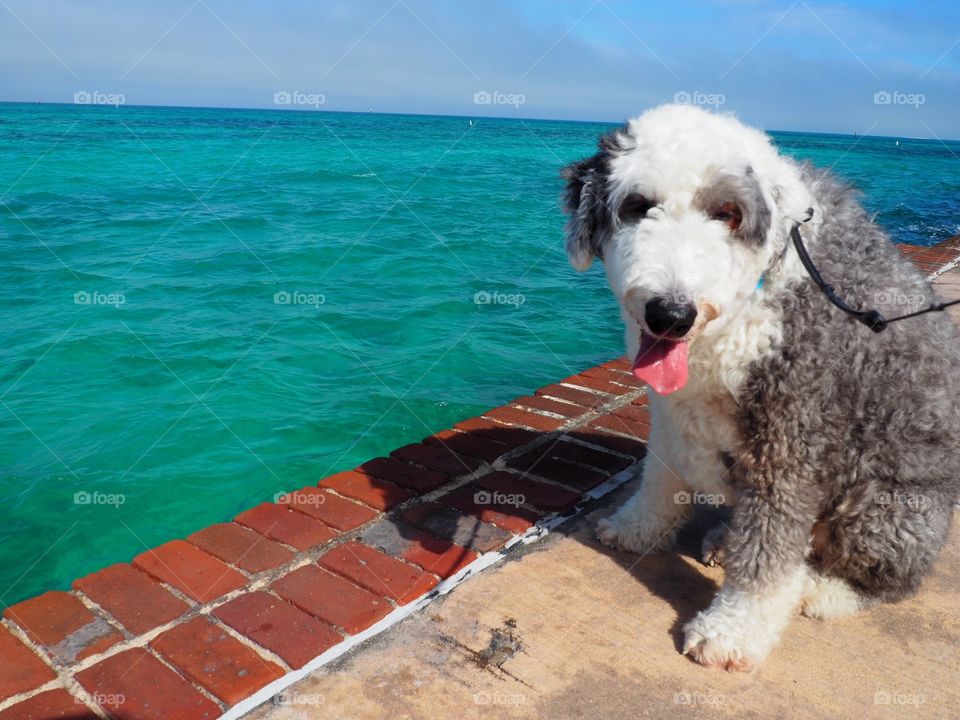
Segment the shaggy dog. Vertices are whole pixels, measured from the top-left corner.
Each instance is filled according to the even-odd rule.
[[[780,156],[764,134],[733,119],[688,106],[667,105],[651,110],[601,139],[598,154],[565,168],[566,244],[571,263],[581,270],[600,257],[622,312],[634,374],[649,385],[652,426],[640,489],[615,515],[598,523],[598,537],[605,543],[638,553],[667,548],[694,507],[688,498],[723,498],[734,508],[722,542],[726,578],[712,604],[684,626],[683,652],[707,666],[752,670],[768,656],[796,609],[811,618],[836,618],[880,602],[896,601],[915,592],[945,543],[960,482],[957,331],[944,313],[931,313],[897,323],[878,335],[835,308],[808,276],[789,242],[791,228],[798,226],[821,273],[854,308],[877,308],[888,317],[925,307],[934,296],[922,273],[906,261],[858,204],[853,192],[828,174]]]

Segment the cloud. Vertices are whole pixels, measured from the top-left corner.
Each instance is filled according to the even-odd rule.
[[[960,13],[946,4],[935,11],[905,3],[825,5],[752,1],[647,6],[610,0],[450,3],[439,0],[399,0],[260,3],[249,0],[185,0],[177,5],[136,0],[87,2],[7,0],[10,12],[0,31],[0,97],[11,100],[68,101],[78,89],[122,92],[130,103],[257,107],[273,107],[273,94],[282,90],[324,95],[327,109],[618,120],[686,91],[725,96],[724,108],[767,128],[905,134],[955,136],[954,119],[960,109],[960,49],[946,29]],[[924,106],[874,105],[874,93],[884,91],[924,95]],[[525,97],[523,105],[473,103],[478,91]]]

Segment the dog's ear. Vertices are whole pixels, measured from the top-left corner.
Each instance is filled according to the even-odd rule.
[[[592,157],[570,164],[561,171],[561,177],[567,181],[562,197],[564,210],[570,215],[565,230],[566,250],[571,263],[578,270],[583,271],[590,267],[594,257],[602,257],[602,244],[609,229],[610,215],[606,201],[606,187],[609,170],[609,153],[601,152]]]

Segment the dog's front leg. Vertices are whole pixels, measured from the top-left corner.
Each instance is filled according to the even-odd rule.
[[[707,610],[701,612],[685,626],[683,652],[707,667],[720,667],[730,670],[752,670],[762,663],[777,644],[782,633],[800,602],[806,573],[803,556],[812,523],[810,509],[772,492],[763,493],[752,491],[738,499],[726,539],[726,576],[723,586]]]
[[[678,497],[678,493],[685,494],[688,487],[682,477],[660,457],[667,452],[658,453],[651,438],[651,447],[643,462],[643,480],[638,490],[613,516],[599,520],[597,527],[597,536],[604,544],[643,554],[648,552],[669,548],[674,543],[678,529],[691,513],[692,506]]]

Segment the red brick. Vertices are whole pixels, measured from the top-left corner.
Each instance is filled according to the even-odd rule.
[[[649,425],[645,425],[635,421],[632,421],[623,416],[610,414],[598,418],[588,423],[585,427],[606,430],[640,439],[646,439],[649,432]]]
[[[483,522],[477,518],[465,516],[452,508],[433,503],[423,503],[402,513],[401,518],[406,521],[436,536],[460,546],[473,549],[480,553],[485,553],[502,547],[512,537],[509,532]]]
[[[584,490],[589,490],[599,485],[610,477],[610,473],[571,464],[549,456],[547,448],[538,448],[509,462],[508,466],[524,473],[531,473],[550,480],[566,484]]]
[[[474,551],[454,544],[397,519],[385,518],[364,531],[359,539],[365,544],[380,550],[388,554],[411,562],[434,574],[444,578],[451,576],[478,557]]]
[[[247,578],[217,559],[183,540],[174,540],[134,557],[133,565],[154,577],[176,588],[197,602],[206,603],[247,584]]]
[[[571,442],[561,441],[550,447],[548,455],[570,462],[581,463],[602,470],[609,474],[615,474],[629,465],[631,461],[613,454]]]
[[[16,704],[0,713],[0,720],[93,720],[99,717],[82,702],[63,689],[57,689],[44,692]]]
[[[33,641],[43,646],[44,652],[64,663],[70,663],[103,651],[124,639],[122,634],[103,619],[93,614],[75,595],[60,591],[51,591],[19,603],[6,609],[3,614],[5,618],[17,623]]]
[[[399,459],[386,457],[380,457],[366,462],[356,468],[356,471],[386,480],[418,493],[428,492],[447,483],[450,477],[446,474],[421,468]]]
[[[235,517],[235,522],[250,528],[267,537],[284,543],[302,551],[327,543],[338,534],[335,530],[312,518],[283,506],[271,503],[264,503]]]
[[[480,477],[475,480],[476,485],[494,492],[511,495],[523,495],[526,503],[541,510],[550,511],[560,511],[568,509],[581,500],[581,493],[563,487],[526,478],[521,475],[504,471],[496,471]]]
[[[188,610],[188,605],[173,595],[158,582],[129,565],[117,564],[75,581],[72,587],[82,592],[108,612],[133,634],[142,634],[179,617]]]
[[[416,443],[400,447],[390,453],[391,457],[408,461],[422,466],[428,469],[443,473],[453,477],[462,476],[471,472],[483,465],[483,461],[476,458],[458,454],[440,446],[423,443]]]
[[[610,415],[621,418],[629,424],[635,424],[641,427],[649,427],[650,421],[649,409],[646,403],[645,395],[640,403],[640,398],[629,404],[612,411]]]
[[[276,653],[294,669],[298,669],[343,639],[341,635],[329,625],[320,621],[282,600],[266,592],[258,591],[240,596],[217,608],[213,613],[222,621],[256,643]]]
[[[438,501],[458,510],[483,522],[491,524],[511,533],[519,534],[524,532],[539,520],[540,516],[534,511],[511,504],[496,504],[491,501],[478,502],[478,497],[483,497],[490,494],[486,490],[473,483],[469,483],[440,497]]]
[[[482,417],[475,417],[456,423],[453,428],[471,436],[478,436],[514,448],[525,445],[541,437],[541,433],[523,428],[513,427]]]
[[[476,552],[432,536],[427,533],[423,533],[423,537],[416,539],[401,557],[444,579],[456,574],[459,570],[473,562],[478,556]]]
[[[612,451],[638,459],[644,457],[646,450],[645,444],[638,440],[620,436],[596,428],[584,427],[570,431],[566,434],[572,438],[608,449]]]
[[[199,692],[186,680],[167,667],[143,648],[135,648],[114,655],[76,674],[76,678],[88,693],[94,694],[101,700],[100,704],[118,718],[125,720],[213,720],[223,714],[218,706]]]
[[[229,705],[233,705],[246,698],[262,687],[285,674],[281,667],[261,657],[251,649],[205,618],[199,617],[176,626],[158,636],[149,644],[189,678]]]
[[[571,419],[579,417],[588,412],[588,410],[578,405],[563,402],[540,396],[533,395],[521,397],[514,400],[511,404],[542,411],[553,413],[562,417]]]
[[[584,407],[592,409],[599,407],[613,399],[609,396],[603,396],[590,392],[586,390],[582,390],[558,384],[553,384],[537,390],[535,394],[539,396],[549,396],[573,402]]]
[[[436,578],[412,566],[360,543],[353,541],[341,545],[324,554],[318,561],[319,565],[350,580],[374,593],[386,596],[401,604],[406,604],[424,594],[437,584]]]
[[[495,420],[508,425],[518,425],[543,432],[551,432],[561,427],[566,421],[510,407],[500,407],[485,413],[485,417]]]
[[[283,502],[292,508],[342,532],[351,530],[377,517],[378,511],[339,496],[325,489],[307,487],[289,494]]]
[[[186,539],[206,552],[226,562],[250,573],[257,573],[278,567],[290,561],[294,555],[290,550],[251,530],[234,523],[222,523],[208,527],[191,535]]]
[[[39,596],[18,603],[4,610],[3,617],[16,623],[25,630],[33,641],[42,645],[55,645],[63,640],[73,632],[93,621],[94,616],[75,595],[60,591],[50,591]]]
[[[621,396],[635,391],[635,388],[612,382],[606,379],[600,379],[581,374],[568,377],[560,381],[561,383],[583,387],[617,396]]]
[[[54,672],[24,644],[4,627],[0,626],[0,701],[19,693],[34,689],[56,677]]]
[[[306,612],[328,623],[343,628],[348,634],[355,634],[365,629],[389,613],[393,608],[387,600],[366,590],[343,578],[313,565],[305,565],[275,581],[271,587],[276,593]]]
[[[413,497],[412,493],[391,482],[362,473],[354,471],[346,471],[327,477],[319,483],[320,487],[333,489],[340,494],[360,501],[369,506],[381,511],[385,511]]]
[[[440,445],[456,453],[471,456],[488,462],[492,462],[512,449],[511,445],[504,444],[477,434],[448,429],[425,438],[423,442],[436,445]]]
[[[620,357],[602,364],[601,366],[613,370],[618,370],[624,372],[630,372],[632,365],[632,361],[624,356]]]
[[[632,374],[608,369],[602,366],[597,366],[583,371],[579,374],[583,376],[627,386],[635,389],[641,387],[641,383]]]

